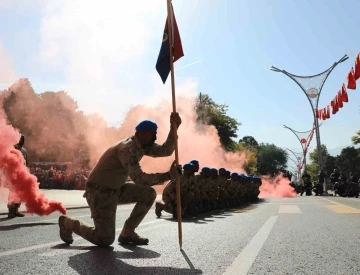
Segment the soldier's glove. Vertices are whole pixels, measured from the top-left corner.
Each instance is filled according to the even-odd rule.
[[[174,161],[171,166],[169,172],[168,170],[168,174],[169,174],[171,179],[176,179],[178,175],[179,176],[182,175],[182,171],[181,168],[176,165],[176,161]]]

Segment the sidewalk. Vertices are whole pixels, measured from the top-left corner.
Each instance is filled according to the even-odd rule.
[[[85,198],[83,198],[84,190],[49,190],[45,189],[40,191],[45,194],[46,198],[50,200],[54,200],[62,202],[66,209],[88,208],[88,206]],[[7,188],[0,188],[0,215],[4,215],[8,213],[7,203],[8,193],[9,192]],[[21,204],[20,212],[26,212],[25,204]],[[159,195],[159,189],[158,192],[157,201],[161,200],[161,195]]]

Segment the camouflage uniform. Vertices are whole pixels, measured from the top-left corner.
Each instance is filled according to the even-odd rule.
[[[176,190],[176,180],[174,180],[169,182],[165,188],[164,188],[162,197],[165,204],[163,208],[164,211],[171,214],[177,215],[176,210],[177,195]],[[183,215],[187,206],[191,201],[194,197],[194,195],[192,192],[188,191],[188,181],[191,179],[187,176],[183,174],[180,178],[181,198],[181,203],[182,213]]]
[[[163,157],[172,155],[175,146],[172,134],[169,135],[166,141],[163,145],[154,144],[150,147],[143,148],[134,136],[129,137],[111,146],[101,157],[91,172],[86,185],[86,191],[84,195],[90,208],[95,227],[78,220],[63,216],[59,217],[60,236],[64,242],[69,243],[73,241],[71,234],[73,232],[81,236],[93,244],[101,246],[108,246],[112,244],[115,238],[115,225],[117,205],[125,203],[136,203],[134,209],[125,223],[124,228],[128,228],[129,232],[133,232],[143,219],[151,207],[155,200],[157,195],[155,190],[150,186],[170,180],[169,173],[165,173],[147,174],[142,171],[139,162],[144,155],[154,157]],[[122,239],[122,235],[119,236],[119,242],[133,242],[132,239],[139,241],[137,244],[146,244],[149,240],[140,238],[136,233],[133,233],[133,238]],[[135,184],[126,182],[129,175]]]

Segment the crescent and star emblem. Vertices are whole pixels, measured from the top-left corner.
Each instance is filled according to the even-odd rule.
[[[162,42],[166,42],[168,40],[168,36],[167,33],[164,33],[164,34]]]

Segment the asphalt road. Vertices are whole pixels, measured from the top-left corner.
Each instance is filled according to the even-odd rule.
[[[318,274],[339,274],[343,275],[360,274],[360,218],[360,199],[352,198],[320,197],[298,197],[285,199],[267,199],[257,204],[241,209],[235,209],[231,211],[213,213],[195,220],[183,221],[183,252],[179,248],[177,230],[177,222],[171,221],[169,214],[157,220],[152,209],[138,229],[138,233],[150,239],[150,244],[142,247],[128,246],[124,247],[115,242],[111,248],[99,248],[78,237],[71,246],[63,244],[58,236],[57,214],[45,217],[30,216],[9,220],[4,216],[0,216],[0,274],[14,275],[19,274],[87,274],[130,274],[134,275],[149,274],[207,274],[211,275],[224,274]],[[117,233],[119,233],[124,221],[131,211],[132,204],[118,207]],[[69,210],[69,215],[91,223],[88,209]]]

